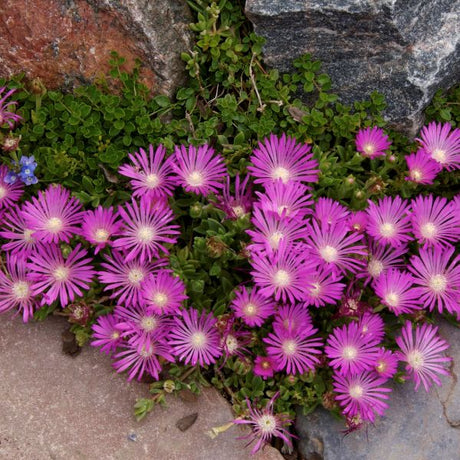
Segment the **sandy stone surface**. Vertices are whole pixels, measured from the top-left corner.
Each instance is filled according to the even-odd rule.
[[[50,318],[44,322],[25,325],[18,318],[12,321],[4,314],[0,319],[0,459],[59,460],[84,459],[157,460],[241,460],[245,459],[266,460],[283,459],[278,451],[269,447],[254,457],[250,457],[250,449],[244,447],[245,442],[234,438],[245,434],[241,427],[234,426],[213,440],[206,433],[210,428],[228,423],[233,417],[228,403],[213,389],[205,389],[196,402],[186,402],[174,397],[169,398],[167,408],[157,407],[142,422],[136,422],[132,414],[135,398],[148,396],[148,386],[135,382],[127,383],[125,375],[117,375],[112,371],[108,357],[87,346],[75,359],[61,352],[61,335],[66,323],[62,318]],[[175,425],[178,419],[198,411],[198,419],[187,431],[181,432]]]

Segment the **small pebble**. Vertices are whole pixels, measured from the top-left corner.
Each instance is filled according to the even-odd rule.
[[[137,434],[133,433],[130,433],[127,437],[129,441],[135,442],[137,439]]]

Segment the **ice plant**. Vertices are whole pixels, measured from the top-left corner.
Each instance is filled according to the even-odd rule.
[[[385,156],[385,151],[389,149],[391,145],[391,142],[381,128],[375,126],[359,130],[358,134],[356,136],[355,142],[357,151],[361,153],[364,156],[372,159],[381,156]]]
[[[236,424],[246,424],[250,425],[252,432],[248,435],[237,439],[249,439],[249,444],[256,442],[250,454],[254,454],[261,450],[265,445],[271,441],[272,437],[277,437],[283,440],[288,446],[292,448],[292,444],[291,435],[285,427],[293,422],[285,414],[274,414],[273,406],[276,399],[279,395],[278,391],[270,400],[263,409],[252,408],[250,402],[247,398],[246,401],[249,412],[248,416],[249,420],[238,418],[232,422]]]
[[[351,214],[347,220],[347,225],[350,231],[360,233],[364,233],[366,229],[368,220],[367,215],[364,211],[357,211],[352,213]]]
[[[211,193],[216,193],[223,188],[223,180],[226,173],[226,169],[223,157],[220,155],[216,155],[213,148],[207,145],[196,147],[191,145],[187,148],[183,146],[176,147],[174,155],[171,158],[171,165],[178,178],[178,182],[186,191],[205,196]]]
[[[176,184],[176,177],[174,176],[170,158],[166,159],[166,150],[164,146],[160,144],[155,151],[153,146],[149,144],[149,153],[140,147],[139,151],[128,155],[132,163],[120,166],[119,173],[124,176],[131,178],[130,182],[133,189],[133,197],[139,197],[144,196],[149,199],[155,199],[164,198],[172,195]]]
[[[422,149],[405,157],[409,172],[405,179],[409,181],[424,185],[431,185],[438,174],[442,169],[441,165],[433,159]]]
[[[55,244],[50,244],[46,246],[38,243],[36,251],[30,255],[30,263],[27,264],[30,271],[30,276],[33,281],[32,290],[35,295],[42,294],[41,305],[51,305],[54,301],[58,299],[62,308],[66,307],[70,302],[74,301],[76,296],[83,296],[85,291],[89,289],[92,280],[95,273],[92,264],[92,259],[87,257],[87,251],[81,248],[81,244],[77,244],[65,259],[60,248]]]
[[[321,225],[333,225],[340,224],[346,220],[351,212],[345,207],[338,202],[329,198],[320,197],[315,204],[313,216]]]
[[[441,313],[445,310],[460,317],[460,304],[459,300],[460,282],[460,254],[455,255],[455,248],[451,246],[443,250],[419,248],[419,255],[412,256],[408,267],[414,278],[414,294],[418,296],[425,307],[432,311],[435,307]]]
[[[442,197],[424,196],[420,195],[412,201],[411,207],[412,209],[411,217],[413,232],[419,243],[424,245],[424,247],[435,247],[441,250],[443,246],[457,243],[460,239],[460,215],[455,212],[455,205],[453,201],[449,202],[446,198]]]
[[[222,192],[216,196],[216,201],[212,203],[218,208],[224,211],[227,217],[234,220],[238,219],[248,214],[252,209],[253,200],[251,183],[250,185],[249,180],[250,176],[248,174],[242,181],[238,173],[235,177],[234,189],[234,193],[231,192],[231,180],[230,176],[227,176],[227,180],[224,184]]]
[[[358,329],[361,335],[365,340],[369,344],[379,344],[382,340],[385,334],[384,330],[385,324],[382,318],[379,314],[374,313],[370,311],[365,311],[360,317],[358,321]]]
[[[9,129],[13,129],[15,123],[23,119],[22,117],[15,113],[10,111],[17,103],[16,101],[6,101],[17,89],[13,89],[6,91],[7,87],[0,87],[0,127],[6,124],[9,126]]]
[[[368,218],[367,233],[380,243],[389,245],[396,247],[406,243],[412,239],[409,233],[411,229],[410,222],[409,207],[407,201],[398,196],[393,198],[386,196],[375,203],[369,200],[369,205],[367,209]]]
[[[449,171],[460,169],[460,129],[457,128],[453,129],[451,124],[447,122],[443,124],[435,122],[431,122],[428,126],[424,126],[421,130],[420,134],[420,138],[417,138],[425,153],[441,165],[445,169]]]
[[[308,310],[304,304],[288,303],[290,304],[279,306],[274,318],[273,324],[273,328],[277,330],[283,330],[290,333],[301,335],[306,331],[310,330],[312,326],[312,319]]]
[[[378,375],[383,378],[386,379],[392,378],[396,374],[398,363],[398,358],[393,352],[382,347],[379,349],[374,368]]]
[[[372,372],[365,372],[354,375],[349,375],[333,374],[334,381],[333,385],[335,393],[337,394],[336,399],[342,407],[344,415],[353,417],[359,415],[363,421],[375,422],[375,414],[383,415],[388,406],[383,400],[389,399],[388,393],[393,391],[389,388],[382,386],[386,380]]]
[[[175,317],[174,321],[174,325],[169,336],[168,342],[173,352],[179,360],[194,366],[198,363],[201,367],[214,363],[222,354],[222,349],[220,345],[220,338],[219,333],[216,327],[216,320],[212,314],[204,311],[200,314],[196,309],[191,308],[187,310],[184,310],[181,317]]]
[[[260,293],[258,288],[254,287],[250,290],[247,290],[243,285],[235,291],[235,297],[230,306],[235,313],[235,316],[242,319],[244,323],[251,327],[258,327],[262,325],[267,318],[275,312],[275,302]]]
[[[145,198],[141,198],[140,200],[132,199],[131,203],[125,203],[126,210],[120,206],[118,211],[123,225],[120,231],[120,236],[115,239],[112,244],[114,248],[121,250],[126,254],[126,261],[130,261],[137,258],[142,262],[156,258],[163,254],[168,255],[169,251],[165,244],[168,243],[175,243],[177,240],[176,235],[180,233],[177,225],[171,223],[174,218],[173,212],[169,206],[162,201],[154,203]]]
[[[429,324],[417,325],[415,328],[415,338],[411,321],[406,321],[405,325],[402,327],[400,336],[396,338],[396,342],[400,349],[396,354],[398,359],[406,363],[406,370],[414,381],[416,392],[422,382],[427,393],[434,382],[441,387],[440,375],[449,375],[449,371],[446,369],[447,363],[451,362],[452,358],[445,356],[444,351],[449,348],[449,344],[437,335],[438,328]]]
[[[23,186],[20,182],[9,183],[5,180],[8,174],[8,168],[4,165],[0,165],[0,209],[7,209],[14,205],[13,204],[19,200],[22,195],[24,191]]]
[[[57,243],[61,241],[68,242],[73,235],[80,233],[80,225],[82,216],[81,205],[77,198],[70,196],[70,191],[59,185],[50,185],[44,192],[38,191],[38,198],[32,197],[31,201],[25,202],[21,211],[24,219],[30,229],[34,231],[34,237],[39,241],[43,243]]]
[[[113,209],[113,207],[105,208],[99,206],[94,210],[89,210],[85,211],[82,218],[81,231],[81,235],[89,242],[95,246],[94,254],[96,254],[106,246],[112,246],[111,238],[119,233],[121,225],[121,223],[118,219],[118,214]]]
[[[121,332],[116,327],[119,321],[113,313],[97,317],[96,323],[92,327],[93,334],[91,344],[92,346],[101,347],[100,351],[107,354],[110,354],[115,351],[122,341]]]
[[[0,313],[15,310],[17,314],[22,314],[23,321],[26,322],[32,317],[34,312],[39,306],[38,302],[31,288],[32,283],[29,270],[26,263],[26,259],[19,256],[7,254],[6,257],[5,272],[0,271]]]
[[[273,377],[276,370],[276,366],[275,361],[272,357],[266,356],[256,356],[254,363],[253,373],[256,375],[261,377],[265,380]]]
[[[340,282],[342,277],[331,272],[326,268],[319,266],[310,276],[309,281],[310,287],[308,287],[305,299],[305,305],[313,305],[316,307],[322,307],[331,304],[336,304],[337,302],[342,296],[346,284]]]
[[[14,206],[8,210],[0,221],[2,224],[0,227],[0,237],[4,238],[7,242],[2,245],[2,249],[15,254],[16,253],[22,256],[27,256],[33,251],[36,241],[33,230],[29,229],[18,206]]]
[[[259,142],[258,148],[254,149],[253,154],[250,158],[252,165],[248,166],[248,170],[254,178],[254,183],[263,185],[280,180],[284,183],[291,181],[309,183],[318,181],[318,162],[313,158],[310,145],[297,143],[296,139],[286,135],[283,133],[280,139],[272,133],[269,138],[265,138],[263,142]]]

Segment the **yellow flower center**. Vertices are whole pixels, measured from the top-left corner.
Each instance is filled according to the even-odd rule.
[[[130,283],[136,286],[139,286],[140,282],[144,279],[144,274],[141,270],[137,268],[134,268],[129,271],[128,275],[128,279]]]
[[[252,303],[249,303],[245,305],[243,310],[247,317],[248,316],[253,316],[257,313],[257,309],[256,305]]]
[[[18,300],[22,300],[28,297],[29,293],[29,285],[27,282],[23,281],[19,281],[15,283],[14,283],[12,288],[13,294],[17,301]]]
[[[383,362],[384,361],[379,361],[376,367],[377,372],[382,373],[386,370],[387,366],[387,363]]]
[[[264,414],[257,419],[257,423],[261,431],[265,433],[273,433],[277,426],[277,422],[275,417],[273,415],[269,414]]]
[[[154,351],[153,347],[154,346],[150,345],[148,350],[145,346],[144,344],[139,352],[140,356],[146,359],[151,357],[153,355]]]
[[[34,232],[34,231],[29,229],[25,229],[23,233],[24,239],[27,243],[32,243],[34,242],[34,238],[32,236]]]
[[[147,317],[143,317],[141,321],[141,326],[144,331],[149,332],[155,329],[157,325],[157,321],[156,318],[149,316],[145,316]]]
[[[245,215],[245,211],[243,207],[238,205],[239,206],[236,206],[232,207],[232,210],[236,217],[239,218]]]
[[[413,180],[417,182],[421,180],[422,180],[423,176],[421,171],[418,169],[414,169],[410,171],[410,175]]]
[[[283,183],[285,183],[289,181],[290,175],[289,170],[283,167],[279,166],[274,169],[272,173],[272,176],[274,180],[281,179]]]
[[[2,199],[7,195],[7,191],[6,187],[0,186],[0,199]]]
[[[154,304],[162,308],[163,307],[168,303],[168,297],[165,293],[161,292],[156,292],[153,296],[152,300]]]
[[[281,239],[284,236],[282,232],[276,231],[268,238],[269,242],[271,248],[275,250],[278,249],[279,243]]]
[[[363,146],[363,149],[366,155],[370,156],[374,154],[375,152],[375,147],[373,144],[369,143]]]
[[[106,229],[102,228],[98,228],[94,233],[94,240],[98,243],[103,243],[107,241],[109,236],[109,232]]]

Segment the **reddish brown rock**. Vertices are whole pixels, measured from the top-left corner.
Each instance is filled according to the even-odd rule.
[[[126,68],[131,70],[137,57],[143,64],[141,74],[145,84],[158,91],[170,93],[184,78],[184,67],[179,54],[191,47],[191,35],[188,28],[191,18],[186,2],[178,0],[157,0],[153,3],[146,0],[36,0],[2,0],[0,10],[0,77],[7,77],[22,72],[29,78],[39,77],[47,88],[70,87],[93,80],[107,72],[109,67],[110,52],[115,51],[126,58]]]

